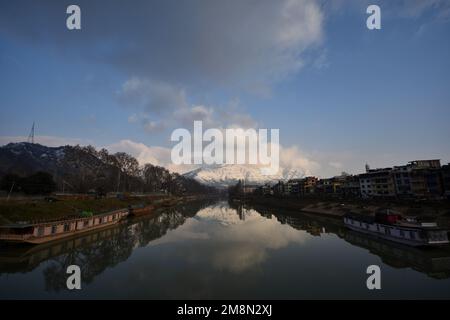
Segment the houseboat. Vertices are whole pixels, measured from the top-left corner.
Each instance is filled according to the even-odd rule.
[[[352,230],[364,233],[395,242],[412,246],[433,246],[447,244],[449,243],[449,238],[448,231],[437,227],[437,224],[433,222],[423,222],[403,220],[401,216],[396,214],[392,214],[388,211],[384,213],[379,213],[374,216],[368,216],[349,214],[344,215],[344,222],[345,226]]]
[[[79,233],[106,227],[117,223],[130,214],[128,209],[121,209],[98,215],[87,217],[70,217],[63,219],[30,223],[19,223],[0,226],[0,241],[17,242],[22,242],[26,243],[39,244],[68,237],[72,236]]]

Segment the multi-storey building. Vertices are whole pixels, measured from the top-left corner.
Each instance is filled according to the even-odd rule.
[[[372,169],[367,169],[365,174],[360,174],[359,177],[360,184],[361,196],[365,198],[370,197],[390,197],[395,196],[395,186],[393,177],[392,168]]]
[[[302,178],[302,182],[300,186],[300,193],[305,195],[314,193],[315,191],[316,186],[318,182],[318,178],[313,176],[310,176],[303,179]]]
[[[420,160],[410,161],[407,165],[388,168],[371,170],[367,166],[365,174],[359,175],[361,192],[363,197],[387,196],[410,197],[439,197],[443,192],[442,178],[440,172],[440,160],[432,159],[434,160]]]
[[[450,199],[450,162],[449,164],[445,165],[442,166],[441,171],[442,180],[443,186],[443,195],[448,199]]]
[[[300,194],[300,185],[302,184],[302,180],[304,179],[292,179],[288,180],[285,186],[285,191],[288,195],[292,195],[299,196]]]
[[[349,176],[344,176],[344,179],[341,186],[341,194],[345,197],[359,197],[361,194],[359,177],[354,175],[347,175]]]
[[[413,195],[413,194],[411,186],[411,170],[410,166],[405,165],[407,166],[398,166],[394,167],[393,172],[394,177],[395,181],[395,187],[396,195],[400,197],[409,197]]]
[[[279,182],[274,185],[273,184],[272,190],[273,194],[277,196],[281,196],[286,194],[286,189],[287,191],[286,185],[283,181],[279,181]]]
[[[440,160],[432,159],[434,160],[417,160],[409,162],[408,164],[404,166],[394,167],[394,172],[396,187],[396,192],[399,197],[406,196],[423,197],[427,198],[434,197],[440,197],[443,193],[443,188],[441,174],[441,170]]]

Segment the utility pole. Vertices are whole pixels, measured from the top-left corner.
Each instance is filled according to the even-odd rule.
[[[13,181],[13,183],[9,192],[7,199],[8,202],[9,200],[9,199],[15,184],[15,181]]]
[[[121,171],[119,168],[118,176],[117,191],[118,194],[119,192],[120,179],[121,175]]]

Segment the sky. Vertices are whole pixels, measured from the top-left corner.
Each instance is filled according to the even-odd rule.
[[[400,165],[412,160],[437,158],[446,164],[450,159],[450,0],[394,0],[390,1],[340,0],[271,0],[103,1],[48,1],[0,0],[0,144],[25,140],[34,120],[36,124],[36,142],[51,146],[70,144],[92,145],[133,154],[142,164],[148,162],[180,171],[170,163],[171,133],[176,128],[192,129],[194,120],[202,120],[206,128],[278,128],[280,132],[281,165],[323,177],[336,175],[343,172],[362,173],[367,162],[372,168]],[[381,30],[370,30],[366,27],[367,7],[371,4],[379,5],[381,12]],[[66,8],[75,3],[81,8],[81,30],[68,30]]]

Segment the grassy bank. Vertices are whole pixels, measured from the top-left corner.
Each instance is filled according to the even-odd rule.
[[[162,198],[131,198],[123,199],[113,198],[66,200],[51,202],[46,201],[43,199],[23,199],[17,200],[11,199],[8,201],[4,200],[0,200],[0,224],[4,224],[14,222],[47,219],[56,219],[71,215],[78,215],[84,211],[89,211],[94,214],[98,214],[127,207],[131,205],[160,203],[163,200],[177,199],[174,197],[167,196]]]

